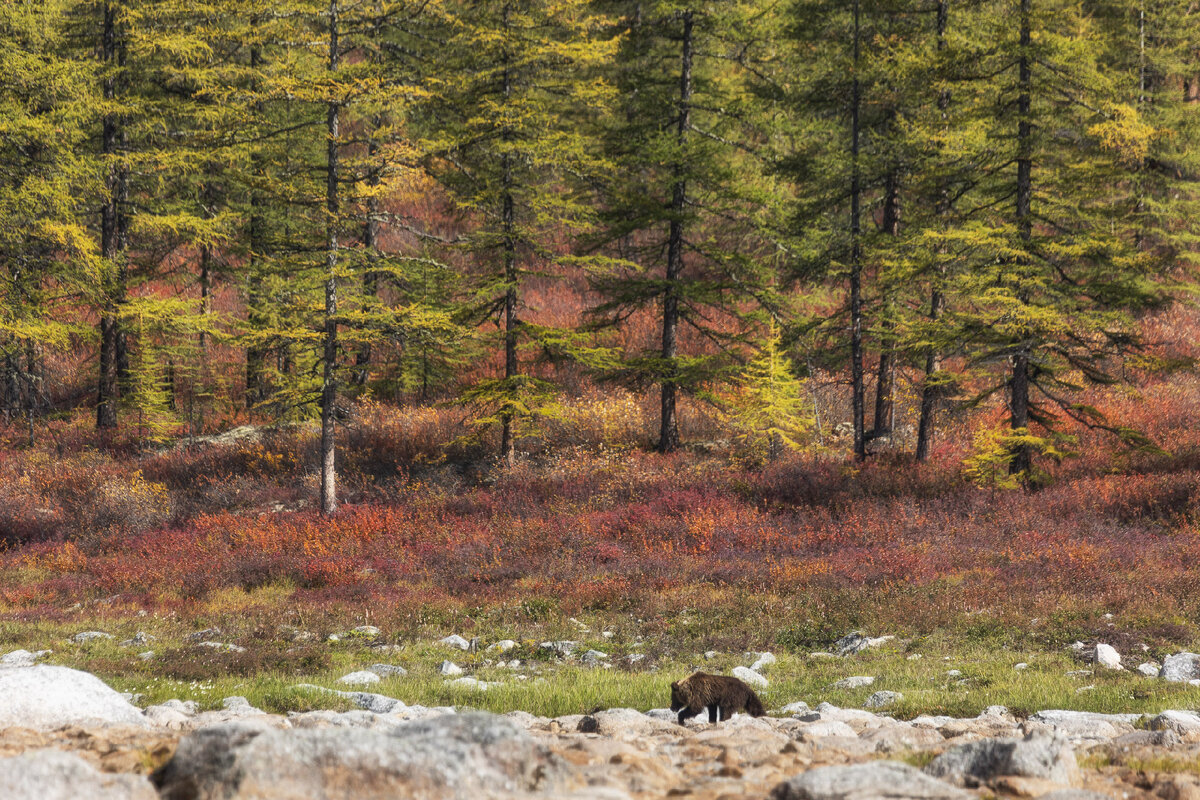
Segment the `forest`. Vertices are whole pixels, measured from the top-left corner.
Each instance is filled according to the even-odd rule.
[[[13,447],[66,438],[135,451],[239,425],[319,422],[319,508],[335,512],[340,432],[374,404],[448,414],[446,448],[507,464],[547,451],[580,398],[640,406],[637,445],[667,453],[699,443],[760,465],[793,450],[863,460],[884,451],[926,461],[941,443],[965,452],[965,469],[982,483],[1035,488],[1083,431],[1105,430],[1128,449],[1160,448],[1142,428],[1097,403],[1094,392],[1161,378],[1190,365],[1185,345],[1146,322],[1191,299],[1200,165],[1200,11],[1182,0],[1066,3],[1059,0],[739,0],[735,2],[301,2],[61,2],[6,3],[0,121],[0,398]]]

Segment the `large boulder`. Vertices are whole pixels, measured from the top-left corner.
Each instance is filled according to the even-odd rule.
[[[1015,776],[1041,779],[1059,784],[1074,785],[1081,779],[1073,748],[1062,738],[1046,736],[1030,736],[1023,739],[987,739],[958,746],[940,755],[925,767],[925,772],[932,776],[964,783],[967,779],[988,780],[1002,776]]]
[[[961,789],[930,777],[905,764],[889,760],[846,766],[830,766],[813,769],[776,786],[770,794],[771,800],[966,800],[972,796]]]
[[[36,665],[0,670],[0,728],[19,727],[48,730],[68,725],[86,726],[127,725],[144,726],[148,724],[141,711],[96,677],[88,673],[60,666]]]
[[[547,749],[510,721],[492,714],[470,713],[405,724],[388,733],[346,727],[277,731],[232,724],[202,729],[182,740],[174,758],[151,776],[164,800],[299,800],[306,797],[327,800],[368,800],[509,797],[536,791],[554,792],[558,765]]]
[[[47,749],[32,751],[0,760],[0,795],[7,800],[133,800],[157,800],[158,796],[150,782],[144,776],[102,773],[78,756],[58,750]]]
[[[1138,714],[1112,714],[1067,710],[1044,710],[1034,714],[1029,718],[1032,722],[1045,724],[1051,726],[1055,734],[1068,737],[1077,742],[1094,742],[1108,740],[1132,731],[1143,715]]]

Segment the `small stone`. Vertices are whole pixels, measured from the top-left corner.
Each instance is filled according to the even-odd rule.
[[[608,654],[597,650],[588,650],[581,658],[582,663],[588,666],[598,666],[605,660],[609,658]]]
[[[1154,678],[1159,677],[1161,669],[1160,665],[1154,662],[1144,662],[1136,667],[1135,671],[1144,676]]]
[[[811,710],[808,704],[803,701],[796,701],[786,705],[781,709],[781,713],[788,715],[797,715],[808,714]]]
[[[871,694],[864,703],[864,707],[869,708],[881,708],[892,705],[904,699],[904,694],[898,692],[882,690]]]
[[[216,650],[223,650],[228,652],[239,653],[246,652],[246,648],[234,644],[211,641],[203,641],[196,644],[197,647],[203,647]]]
[[[1096,689],[1096,685],[1092,684],[1076,688],[1075,691],[1076,694],[1084,693],[1092,691]]]
[[[378,627],[370,625],[363,625],[353,628],[350,632],[351,635],[370,637],[374,637],[379,636],[381,632]]]
[[[20,649],[8,653],[0,658],[0,667],[23,667],[32,666],[39,660],[45,656],[50,654],[51,650],[44,650],[32,652]]]
[[[380,675],[372,671],[366,670],[361,671],[356,671],[345,675],[338,679],[338,682],[345,685],[364,686],[379,683],[381,679]]]
[[[510,639],[506,639],[497,642],[487,647],[485,652],[496,652],[505,653],[517,647],[517,642]]]
[[[715,658],[719,655],[718,651],[712,650],[708,650],[703,655],[706,660],[711,660]]]
[[[815,651],[809,653],[808,656],[811,659],[830,659],[835,658],[834,654],[824,651]]]
[[[641,653],[633,653],[625,656],[622,660],[628,665],[632,665],[642,661],[645,659],[645,655]]]
[[[335,643],[340,642],[341,638],[338,634],[331,634],[327,637],[326,641],[330,643]]]
[[[907,656],[906,660],[911,661],[921,660],[923,657],[923,655],[919,653],[914,653]]]
[[[78,644],[82,644],[94,641],[103,640],[110,640],[116,638],[111,634],[99,631],[86,631],[78,633],[71,637],[70,641]]]
[[[450,677],[462,675],[463,671],[461,667],[448,660],[444,660],[441,665],[439,670],[441,675]]]
[[[579,642],[570,640],[560,640],[556,641],[548,641],[540,643],[539,647],[544,650],[551,650],[560,657],[564,657],[572,653],[579,646]]]
[[[138,646],[142,646],[154,640],[155,637],[139,631],[132,638],[119,642],[119,646],[123,647]]]
[[[602,637],[606,639],[613,639],[615,636],[615,632],[606,630],[602,632]]]
[[[737,678],[749,685],[755,688],[767,688],[769,684],[768,680],[756,671],[742,666],[738,666],[733,669],[731,673],[733,677]]]
[[[459,649],[465,651],[470,648],[470,642],[463,637],[456,634],[452,634],[443,638],[438,641],[439,644],[453,648]]]
[[[1025,670],[1029,668],[1029,664],[1024,662],[1020,662],[1014,665],[1014,670],[1021,671]]]
[[[955,669],[951,669],[946,672],[946,676],[952,678],[960,677],[962,674],[961,670]]]
[[[841,689],[853,689],[862,688],[873,684],[875,680],[875,676],[852,676],[841,679],[830,684],[830,688]]]
[[[139,660],[146,661],[153,659],[155,656],[155,651],[145,651],[138,654],[137,657]]]
[[[381,677],[402,677],[407,675],[407,670],[401,666],[378,663],[370,666],[367,669],[371,672]]]
[[[185,642],[199,642],[212,639],[223,634],[221,629],[213,627],[194,632],[183,637]]]

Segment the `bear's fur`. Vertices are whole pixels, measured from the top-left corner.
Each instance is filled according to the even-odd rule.
[[[715,723],[719,720],[727,720],[734,713],[743,711],[755,717],[765,716],[766,711],[755,693],[747,684],[735,677],[715,675],[698,672],[685,679],[671,684],[671,710],[678,713],[678,724],[685,725],[687,719],[697,716],[707,707],[710,723]]]

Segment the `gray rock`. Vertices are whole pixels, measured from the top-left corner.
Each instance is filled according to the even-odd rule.
[[[1169,730],[1181,735],[1200,733],[1200,715],[1193,711],[1173,710],[1167,710],[1151,719],[1149,726],[1150,730],[1155,731]]]
[[[161,707],[168,708],[190,716],[199,712],[199,704],[193,700],[189,700],[169,699],[160,704]]]
[[[378,663],[370,666],[367,669],[371,672],[381,677],[402,677],[407,675],[407,670],[401,666]]]
[[[1020,662],[1014,665],[1014,670],[1020,671],[1025,670],[1029,668],[1029,664],[1025,662]]]
[[[97,631],[86,631],[75,634],[69,640],[74,643],[81,644],[95,641],[108,640],[114,639],[113,635],[105,632]]]
[[[1038,796],[1037,800],[1111,800],[1111,796],[1104,794],[1088,790],[1078,789],[1062,789]]]
[[[138,654],[137,657],[139,660],[146,661],[152,660],[155,656],[155,651],[145,651]]]
[[[1032,735],[1023,739],[986,739],[958,746],[941,754],[925,767],[926,774],[959,782],[971,778],[986,780],[999,776],[1018,776],[1042,779],[1071,786],[1079,781],[1080,775],[1074,752],[1066,740],[1055,737]]]
[[[852,676],[836,681],[830,685],[831,688],[842,689],[853,689],[862,688],[873,684],[875,680],[875,676]]]
[[[352,686],[364,686],[379,683],[381,679],[380,675],[373,671],[367,670],[362,670],[346,674],[337,680],[339,683]]]
[[[754,670],[743,666],[738,666],[731,671],[731,675],[741,680],[753,688],[767,688],[769,684],[768,680],[760,674]]]
[[[965,791],[935,779],[906,764],[892,761],[878,761],[848,766],[830,766],[813,769],[776,786],[770,794],[771,800],[967,800],[972,796]]]
[[[463,674],[463,669],[449,660],[444,660],[439,669],[441,675],[449,677],[458,676]]]
[[[1169,728],[1157,730],[1138,730],[1116,737],[1104,747],[1119,751],[1126,748],[1155,747],[1171,748],[1179,746],[1182,741],[1179,734]]]
[[[853,738],[858,736],[858,731],[851,727],[845,722],[838,720],[821,719],[819,713],[816,719],[810,722],[805,718],[806,724],[797,730],[807,738],[826,738],[830,737]]]
[[[598,733],[619,738],[636,738],[662,733],[677,735],[681,730],[676,721],[676,715],[672,715],[668,720],[650,716],[635,709],[623,708],[601,710],[592,715],[580,717],[577,731],[585,733]]]
[[[368,692],[341,691],[309,684],[298,684],[293,688],[319,692],[335,695],[349,700],[357,705],[361,709],[378,714],[392,714],[409,709],[402,701],[382,695]]]
[[[557,641],[548,641],[540,643],[539,648],[546,650],[550,650],[562,658],[569,655],[578,648],[580,642],[568,640],[559,640]]]
[[[1033,714],[1029,719],[1034,722],[1052,726],[1056,733],[1080,741],[1101,741],[1113,738],[1124,732],[1132,730],[1134,725],[1143,717],[1139,714],[1111,714],[1066,710],[1045,710]]]
[[[218,650],[227,652],[240,653],[246,652],[246,648],[235,644],[207,640],[196,643],[196,647],[202,647],[214,650]]]
[[[33,652],[21,649],[7,653],[0,657],[0,668],[5,667],[25,667],[32,666],[42,658],[51,653],[50,649]]]
[[[1186,682],[1200,678],[1200,655],[1188,652],[1182,652],[1166,657],[1163,661],[1160,677],[1168,682]]]
[[[1149,677],[1159,677],[1161,669],[1161,666],[1155,662],[1144,662],[1136,667],[1135,671],[1144,676]]]
[[[581,662],[585,665],[594,667],[599,665],[606,661],[609,657],[607,653],[593,649],[586,652],[581,658]]]
[[[119,646],[123,647],[138,646],[143,646],[150,643],[156,638],[139,630],[132,638],[119,642]]]
[[[1094,659],[1095,663],[1103,667],[1110,669],[1122,669],[1121,662],[1121,656],[1114,648],[1107,644],[1102,643],[1098,643],[1095,648]]]
[[[632,666],[632,665],[642,661],[645,659],[645,655],[641,653],[632,653],[623,657],[622,661],[628,665]]]
[[[353,628],[350,632],[351,635],[367,637],[374,637],[379,636],[381,632],[378,627],[370,625],[363,625]]]
[[[154,773],[151,778],[164,800],[291,800],[295,798],[329,798],[435,800],[450,798],[511,797],[537,790],[551,794],[562,778],[557,763],[543,747],[511,721],[491,714],[474,713],[436,718],[401,725],[388,733],[349,727],[294,730],[271,730],[234,724],[199,730],[182,740],[172,760]]]
[[[449,647],[459,649],[465,651],[470,648],[470,642],[462,636],[456,634],[452,634],[438,641],[439,644]]]
[[[703,657],[707,660],[711,660],[715,658],[719,655],[718,651],[712,650],[703,652]]]
[[[0,760],[0,792],[6,800],[125,800],[157,800],[158,796],[153,786],[144,776],[102,773],[75,754],[52,749],[32,751]]]
[[[96,677],[88,673],[59,666],[35,665],[27,667],[0,670],[0,727],[22,727],[47,730],[69,725],[96,726],[122,724],[144,726],[148,724],[141,711]]]
[[[494,643],[486,648],[486,652],[493,652],[506,653],[517,647],[517,642],[510,639],[505,639]]]
[[[903,700],[904,696],[901,692],[885,691],[878,691],[869,696],[863,705],[867,708],[882,708]]]
[[[782,714],[791,715],[797,715],[810,713],[811,709],[807,703],[803,701],[796,701],[786,705],[780,710]]]
[[[183,637],[184,641],[194,643],[211,640],[215,637],[222,635],[221,629],[213,627],[188,634]]]
[[[855,631],[837,640],[833,645],[833,650],[837,655],[842,656],[852,655],[868,648],[869,638],[859,631]]]

